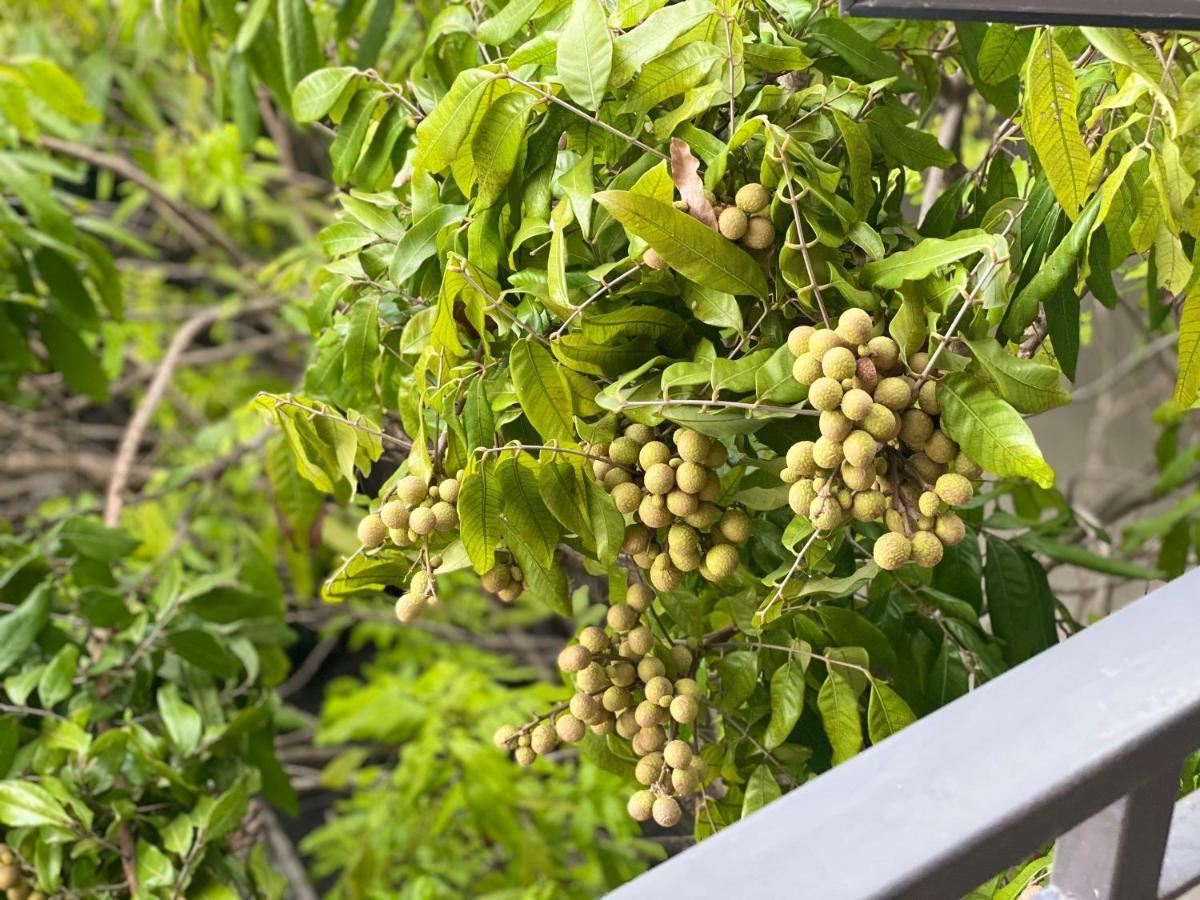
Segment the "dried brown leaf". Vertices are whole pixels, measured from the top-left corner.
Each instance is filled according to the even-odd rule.
[[[699,161],[692,152],[689,145],[680,138],[674,137],[670,142],[670,166],[672,179],[681,197],[688,205],[688,213],[699,221],[711,228],[717,229],[717,218],[711,202],[706,198],[703,180],[699,177]]]

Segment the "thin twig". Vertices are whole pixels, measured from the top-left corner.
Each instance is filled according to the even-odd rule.
[[[619,408],[655,407],[660,408],[667,407],[690,406],[741,409],[753,412],[760,412],[770,414],[799,415],[819,416],[820,412],[816,410],[793,407],[786,407],[763,404],[732,401],[688,399],[678,400],[622,401]]]
[[[832,327],[821,293],[809,251],[798,200],[795,193],[792,171],[787,158],[787,140],[779,148],[781,165],[785,178],[788,195],[788,203],[792,211],[797,231],[797,240],[814,298],[820,311],[823,323],[827,329]]]

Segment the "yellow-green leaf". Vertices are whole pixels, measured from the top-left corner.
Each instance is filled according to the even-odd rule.
[[[1024,359],[1009,353],[995,340],[986,338],[966,342],[988,379],[1001,397],[1022,413],[1037,413],[1070,403],[1070,395],[1061,385],[1061,373],[1056,367],[1033,359]]]
[[[462,143],[469,131],[477,108],[486,88],[495,78],[495,74],[479,69],[467,69],[458,75],[446,94],[416,128],[417,145],[414,154],[414,166],[432,173],[439,172],[451,164],[460,151]]]
[[[1035,152],[1055,196],[1069,217],[1074,221],[1086,201],[1090,155],[1080,133],[1077,114],[1078,92],[1075,75],[1071,62],[1054,39],[1050,29],[1045,29],[1034,46],[1026,70],[1026,93],[1024,102],[1022,126],[1028,143]]]
[[[1197,400],[1197,393],[1200,389],[1200,290],[1193,290],[1184,302],[1179,328],[1178,349],[1179,371],[1174,394],[1175,403],[1184,408],[1190,407]]]
[[[558,365],[545,346],[523,339],[513,346],[509,360],[513,384],[521,407],[532,425],[545,440],[571,441],[573,436],[572,407],[569,389],[559,372]]]
[[[598,108],[608,86],[613,63],[613,40],[601,0],[574,0],[571,13],[559,36],[556,65],[561,82],[572,99],[586,109],[594,110]]]

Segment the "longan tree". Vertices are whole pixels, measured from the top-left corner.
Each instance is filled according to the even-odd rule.
[[[355,550],[325,586],[327,600],[391,593],[405,623],[438,607],[440,578],[470,568],[502,604],[528,598],[572,617],[579,631],[557,660],[571,693],[564,702],[500,729],[495,742],[524,766],[568,743],[630,780],[629,814],[672,827],[687,813],[701,838],[1045,648],[1077,625],[1052,594],[1040,557],[1142,578],[1159,573],[1069,543],[1091,529],[1059,492],[1025,417],[1068,403],[1081,345],[1081,310],[1116,305],[1115,270],[1138,277],[1180,317],[1177,408],[1193,406],[1200,380],[1195,258],[1200,80],[1193,37],[1081,28],[843,20],[821,3],[519,1],[441,10],[407,78],[394,83],[367,67],[318,68],[298,83],[290,102],[298,121],[330,121],[332,166],[346,216],[321,234],[328,255],[308,315],[317,343],[302,395],[262,395],[257,402],[284,430],[300,473],[320,490],[364,507]]]

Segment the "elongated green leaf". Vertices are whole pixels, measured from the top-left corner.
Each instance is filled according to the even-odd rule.
[[[498,46],[508,41],[532,20],[534,12],[542,5],[543,0],[514,0],[514,2],[504,3],[494,15],[480,24],[476,33],[479,40],[492,45]]]
[[[530,94],[514,92],[500,97],[485,113],[472,139],[472,156],[475,161],[478,187],[477,201],[480,208],[489,206],[501,196],[511,176],[522,146],[522,139],[531,108],[537,98]],[[582,0],[594,4],[595,0]]]
[[[497,473],[502,493],[504,517],[512,528],[520,533],[531,552],[543,567],[548,567],[552,564],[554,549],[557,544],[560,534],[557,524],[540,497],[536,470],[523,456],[515,455],[502,460],[497,467]]]
[[[1044,29],[1030,52],[1026,75],[1026,95],[1024,100],[1022,127],[1028,143],[1036,154],[1055,196],[1072,221],[1076,219],[1087,198],[1088,177],[1090,154],[1080,133],[1077,112],[1079,96],[1075,75],[1070,61],[1054,39],[1050,29]]]
[[[1033,41],[1033,32],[1028,29],[1019,29],[1008,23],[994,23],[989,26],[980,46],[976,62],[980,78],[990,84],[998,84],[1018,74],[1024,65]]]
[[[757,655],[751,651],[734,651],[723,655],[717,665],[717,669],[720,676],[721,693],[719,702],[722,709],[732,712],[742,705],[753,694],[758,682],[758,666]]]
[[[1193,289],[1184,301],[1179,327],[1178,346],[1179,370],[1174,392],[1174,401],[1179,407],[1187,408],[1197,401],[1197,394],[1200,390],[1200,290]]]
[[[597,559],[604,564],[614,563],[621,550],[625,528],[624,519],[607,493],[593,479],[585,479],[584,483],[588,516],[594,537]]]
[[[804,71],[812,65],[812,61],[800,48],[786,45],[757,42],[747,43],[742,47],[746,64],[759,70],[771,73],[796,72]]]
[[[480,377],[471,381],[463,411],[463,422],[469,450],[492,446],[496,429],[493,413],[485,384]]]
[[[503,496],[499,481],[490,461],[484,460],[477,469],[466,474],[461,485],[457,506],[462,541],[476,573],[482,574],[491,569],[495,561],[495,551],[500,546],[503,528],[502,508]]]
[[[1078,545],[1067,544],[1031,533],[1027,533],[1019,539],[1022,545],[1035,552],[1041,553],[1059,562],[1125,578],[1144,580],[1153,580],[1163,578],[1163,573],[1156,569],[1108,556],[1103,556]]]
[[[833,667],[828,674],[818,693],[817,703],[826,734],[833,749],[832,764],[837,765],[855,755],[862,749],[863,736],[856,692],[849,681]]]
[[[756,767],[745,787],[741,815],[742,819],[783,795],[782,791],[767,764],[763,763]]]
[[[559,454],[550,454],[542,459],[538,469],[538,481],[541,497],[554,516],[568,532],[578,535],[585,544],[592,544],[594,540],[587,512],[587,503],[579,468],[569,462]]]
[[[961,447],[970,459],[999,476],[1028,477],[1040,486],[1048,488],[1054,483],[1054,473],[1045,460],[1030,429],[1012,406],[998,396],[977,376],[959,373],[948,375],[938,383],[937,398],[941,408],[942,420],[949,434]]]
[[[468,69],[459,73],[448,91],[426,118],[416,128],[417,145],[413,157],[415,166],[431,173],[438,173],[451,164],[460,152],[486,88],[498,76],[482,69]]]
[[[805,33],[820,45],[830,51],[866,81],[873,81],[894,77],[896,89],[900,91],[916,91],[917,85],[903,70],[897,60],[880,49],[846,22],[840,19],[831,17],[822,17],[809,24]]]
[[[284,78],[289,89],[294,89],[302,79],[320,65],[321,55],[313,19],[306,0],[278,0],[277,13]]]
[[[1082,26],[1080,30],[1095,47],[1109,59],[1128,67],[1141,76],[1148,88],[1163,104],[1163,109],[1172,110],[1173,104],[1162,88],[1164,80],[1162,65],[1152,50],[1144,44],[1133,30]]]
[[[51,589],[48,583],[43,582],[37,586],[15,610],[0,617],[0,675],[6,671],[22,658],[49,620],[50,593]]]
[[[70,695],[73,689],[72,682],[77,672],[77,665],[79,657],[79,650],[75,645],[67,644],[62,647],[43,671],[38,683],[38,696],[44,708],[50,709]]]
[[[597,194],[595,199],[632,233],[647,241],[672,268],[696,283],[731,294],[750,294],[765,298],[767,292],[767,282],[762,270],[753,259],[740,248],[690,216],[659,200],[625,191],[606,191]]]
[[[869,263],[860,270],[863,283],[886,289],[897,288],[906,281],[922,279],[942,267],[978,252],[989,251],[996,257],[1005,254],[1007,249],[1003,238],[980,230],[968,230],[946,239],[931,238],[922,240],[909,250],[899,252]]]
[[[655,11],[640,24],[619,36],[613,43],[612,66],[610,81],[611,87],[618,87],[627,83],[645,65],[668,50],[676,39],[716,13],[711,0],[685,0]]]
[[[721,51],[707,42],[692,42],[648,63],[631,87],[625,103],[625,111],[633,113],[644,113],[666,100],[684,93],[701,82],[712,67],[713,62],[721,56]]]
[[[1056,640],[1054,601],[1045,573],[1040,564],[1026,551],[1009,541],[988,535],[986,541],[986,557],[984,575],[990,621],[994,634],[1003,641],[1005,661],[1014,666],[1054,644]]]
[[[894,109],[887,107],[877,107],[867,114],[866,120],[875,133],[882,153],[892,164],[918,170],[933,167],[944,168],[954,164],[956,158],[954,154],[942,146],[935,135],[909,125]]]
[[[379,353],[378,297],[363,297],[352,307],[349,317],[349,326],[344,347],[343,366],[343,383],[353,396],[371,400],[375,397],[374,366]]]
[[[58,800],[41,785],[28,781],[9,780],[0,782],[0,821],[11,827],[32,827],[47,825],[65,828],[71,826],[71,818]]]
[[[157,694],[157,706],[165,728],[172,742],[180,753],[184,755],[192,753],[199,744],[203,729],[203,723],[197,710],[183,700],[176,685],[171,682],[160,687]]]
[[[357,164],[367,132],[371,125],[376,108],[384,98],[382,92],[374,87],[369,87],[357,92],[351,100],[330,147],[330,158],[333,164],[332,177],[335,183],[342,184],[348,181]]]
[[[966,342],[997,394],[1012,405],[1019,412],[1029,414],[1039,413],[1069,403],[1071,394],[1061,387],[1061,373],[1054,366],[1032,359],[1024,359],[1009,353],[995,340],[982,339]]]
[[[896,654],[885,634],[872,622],[856,611],[830,605],[823,605],[817,609],[822,622],[837,644],[843,646],[857,646],[866,649],[870,660],[888,669],[895,669],[897,665]],[[852,584],[859,585],[863,583],[856,579]],[[811,596],[815,591],[804,596]]]
[[[917,720],[916,716],[903,698],[887,685],[881,682],[873,682],[870,688],[867,719],[868,731],[872,744],[876,744]]]
[[[305,77],[295,88],[292,99],[293,117],[299,122],[312,122],[324,116],[337,102],[343,91],[358,74],[357,68],[349,67],[336,67],[315,71]]]
[[[572,406],[570,393],[551,354],[542,346],[531,341],[518,341],[512,348],[509,361],[514,386],[522,409],[533,426],[544,439],[570,442],[573,438]]]
[[[447,225],[461,218],[466,211],[466,207],[458,205],[437,205],[413,224],[411,228],[397,244],[394,256],[389,268],[389,276],[393,283],[399,287],[404,287],[405,283],[418,269],[422,263],[436,252],[436,240],[438,232]]]
[[[613,41],[603,5],[597,0],[573,0],[571,14],[559,36],[556,66],[561,82],[572,99],[585,109],[596,110],[608,86],[613,62]]]
[[[764,746],[770,751],[786,741],[799,718],[804,706],[805,680],[807,657],[794,652],[772,675],[770,683],[771,716],[763,738]]]

